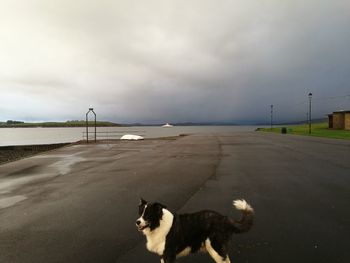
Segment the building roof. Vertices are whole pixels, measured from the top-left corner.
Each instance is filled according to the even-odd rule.
[[[337,111],[333,112],[333,114],[338,113],[350,113],[350,110],[340,110],[342,111]]]

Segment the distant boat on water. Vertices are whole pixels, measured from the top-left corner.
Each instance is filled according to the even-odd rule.
[[[172,127],[174,126],[168,123],[167,123],[161,127],[168,128]]]

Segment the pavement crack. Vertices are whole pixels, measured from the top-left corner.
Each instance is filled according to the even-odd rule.
[[[177,212],[187,205],[193,197],[205,188],[208,181],[214,180],[214,181],[218,180],[218,174],[217,172],[220,165],[223,157],[224,157],[223,151],[222,144],[218,136],[213,136],[217,142],[218,148],[218,153],[216,162],[213,166],[212,171],[209,177],[206,178],[199,186],[199,187],[192,192],[187,200],[182,205],[182,206],[177,209]]]

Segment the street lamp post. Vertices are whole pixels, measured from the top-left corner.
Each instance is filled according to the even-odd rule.
[[[311,134],[311,128],[312,114],[311,116],[312,108],[312,95],[314,95],[310,92],[308,95],[309,99],[309,134]]]
[[[270,123],[270,127],[272,131],[273,127],[273,105],[270,105],[271,109],[271,114],[270,119],[271,117]]]

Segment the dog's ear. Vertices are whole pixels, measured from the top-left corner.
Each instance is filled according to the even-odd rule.
[[[154,206],[156,210],[155,209],[157,216],[157,218],[161,219],[163,215],[163,208],[167,208],[165,206],[159,203],[154,203],[153,206]]]
[[[147,204],[148,202],[142,198],[140,198],[140,201],[139,206],[141,206]]]

